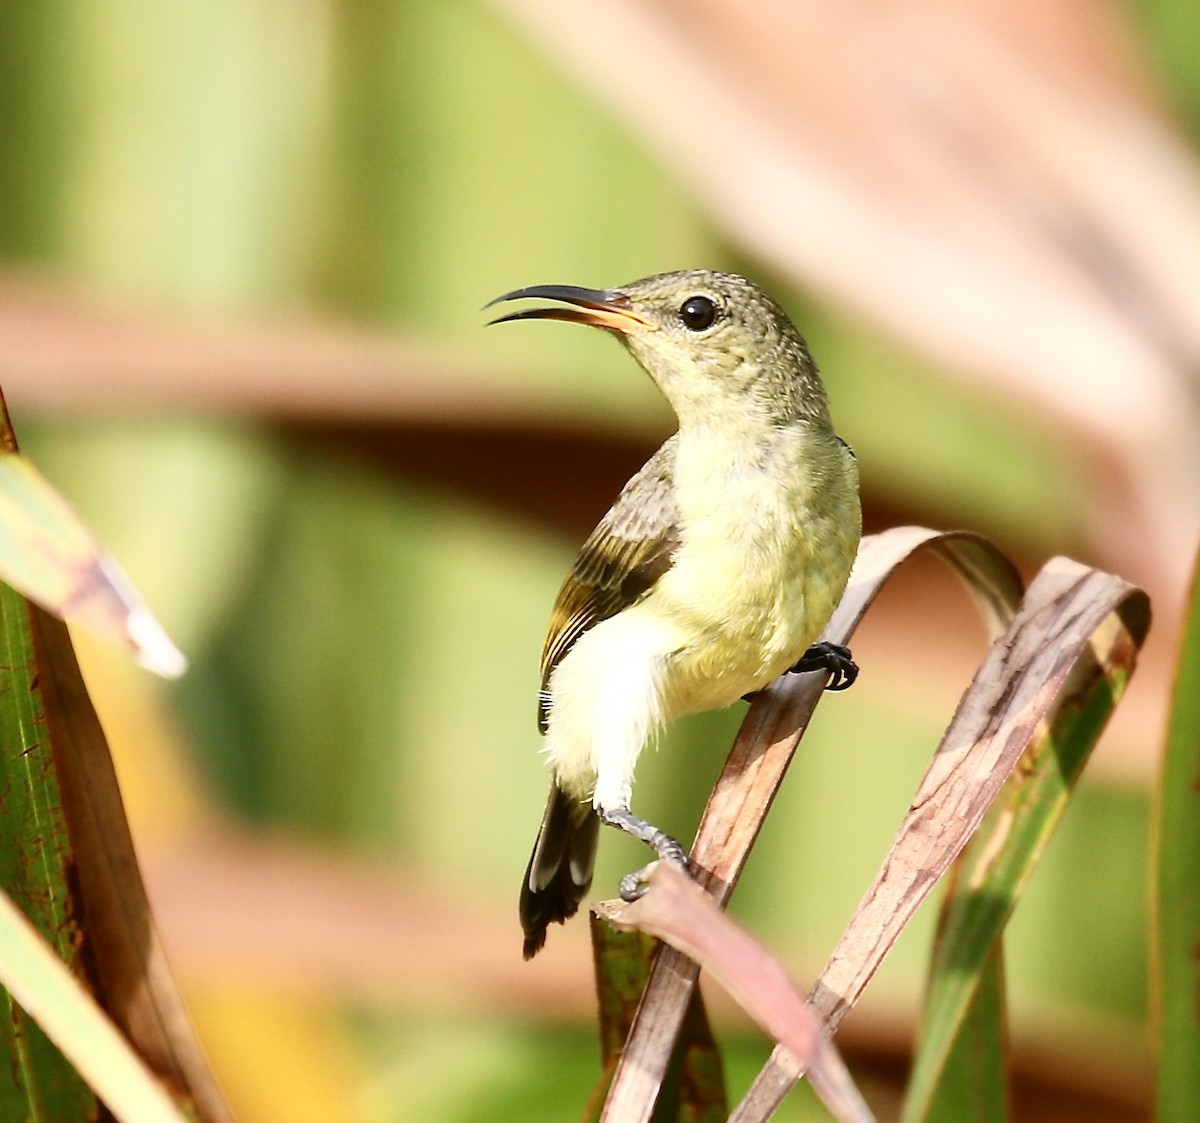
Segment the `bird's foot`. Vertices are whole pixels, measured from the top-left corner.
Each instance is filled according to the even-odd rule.
[[[849,647],[825,641],[821,641],[809,647],[802,658],[790,668],[788,673],[799,673],[825,670],[831,675],[825,689],[832,691],[841,691],[851,686],[857,677],[859,668],[854,662]]]
[[[648,880],[651,869],[655,863],[652,863],[624,875],[619,882],[619,897],[628,904],[637,901],[644,895],[648,888]]]
[[[627,808],[599,808],[598,813],[601,821],[608,825],[623,830],[649,845],[656,853],[659,860],[669,861],[685,873],[691,872],[686,850],[679,841],[635,815]],[[619,890],[621,898],[628,902],[637,900],[644,894],[650,865],[625,875],[620,881]]]
[[[621,879],[619,885],[619,895],[625,902],[634,902],[644,895],[648,887],[649,877],[653,867],[657,864],[657,860],[641,868],[626,874]],[[669,861],[686,874],[690,874],[690,862],[681,845],[670,836],[660,835],[669,846],[659,851],[659,860]]]

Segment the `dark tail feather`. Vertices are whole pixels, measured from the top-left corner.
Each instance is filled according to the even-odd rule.
[[[591,884],[599,830],[599,820],[589,804],[567,795],[556,785],[552,785],[543,820],[527,869],[520,895],[519,914],[525,934],[523,954],[528,961],[544,946],[548,924],[554,922],[561,923],[574,914]]]

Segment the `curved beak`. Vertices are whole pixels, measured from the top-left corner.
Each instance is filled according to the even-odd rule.
[[[559,300],[570,307],[541,307],[510,313],[492,320],[489,324],[529,319],[551,319],[597,327],[623,334],[638,329],[657,330],[658,325],[634,311],[629,296],[617,290],[598,290],[569,285],[535,285],[509,292],[489,302],[485,308],[510,300],[537,298]]]

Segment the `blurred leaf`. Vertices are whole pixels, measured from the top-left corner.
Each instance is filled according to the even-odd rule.
[[[61,241],[61,210],[65,186],[62,174],[67,146],[66,125],[70,100],[65,94],[63,79],[69,69],[69,51],[60,11],[38,7],[20,7],[7,12],[5,34],[0,37],[0,101],[6,108],[0,119],[0,199],[0,253],[26,259],[43,257],[59,248]]]
[[[1200,565],[1198,558],[1175,678],[1173,703],[1159,785],[1155,820],[1156,884],[1153,940],[1156,953],[1152,961],[1158,1060],[1157,1123],[1190,1123],[1200,1116],[1200,953],[1200,708]]]
[[[485,318],[475,306],[456,304],[456,325],[469,342],[452,345],[428,335],[388,330],[321,315],[299,320],[278,315],[259,322],[139,311],[95,297],[78,286],[38,284],[23,276],[0,272],[0,379],[13,403],[88,419],[140,411],[197,416],[213,413],[320,423],[326,429],[348,420],[468,428],[528,426],[535,432],[554,427],[658,431],[665,410],[644,378],[612,379],[603,365],[572,362],[574,378],[562,378],[562,364],[548,361],[543,347],[533,359],[514,333],[503,351],[494,336],[483,334]],[[478,305],[504,289],[504,279],[478,295]],[[566,347],[553,333],[546,342]]]
[[[186,1116],[174,1105],[157,1080],[55,952],[36,931],[7,895],[0,891],[0,981],[24,1011],[34,1019],[121,1123],[185,1123]],[[24,1108],[16,1107],[16,1113],[39,1119],[48,1111],[56,1123],[90,1119],[97,1113],[94,1101],[73,1107],[57,1097],[42,1097],[43,1082],[35,1076],[33,1068],[18,1050],[9,1055],[20,1060],[29,1099]],[[18,1022],[18,1009],[12,1008],[12,1024]],[[17,1117],[6,1111],[5,1118]]]
[[[241,1123],[361,1123],[365,1120],[420,1118],[398,1111],[393,1114],[363,1110],[363,1069],[349,1053],[341,1002],[310,990],[311,978],[277,988],[266,981],[249,988],[237,972],[229,972],[189,997],[189,1003],[232,1108]]]
[[[0,578],[51,612],[127,650],[141,664],[167,677],[179,677],[187,664],[118,566],[59,493],[45,479],[29,460],[14,451],[0,452]]]

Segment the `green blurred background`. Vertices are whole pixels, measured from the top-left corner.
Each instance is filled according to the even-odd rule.
[[[550,325],[483,330],[485,301],[517,285],[561,281],[598,286],[700,264],[746,272],[780,295],[824,369],[839,429],[860,455],[868,531],[912,521],[986,531],[1032,573],[1050,553],[1067,552],[1144,582],[1157,603],[1154,643],[1131,697],[1014,921],[1009,960],[1016,1056],[1030,1079],[1104,1088],[1136,1118],[1145,1090],[1146,825],[1182,569],[1195,537],[1194,480],[1142,524],[1140,499],[1155,490],[1085,419],[1075,428],[1000,369],[977,379],[916,336],[941,330],[935,285],[921,332],[901,339],[877,308],[902,295],[887,283],[857,302],[784,246],[768,253],[726,210],[648,94],[620,98],[623,67],[639,92],[682,51],[715,86],[688,111],[720,168],[722,96],[750,98],[786,159],[848,177],[846,153],[813,134],[818,121],[854,155],[897,229],[914,228],[877,137],[853,135],[854,87],[802,91],[772,119],[762,87],[823,52],[820,42],[723,39],[709,5],[668,5],[604,77],[537,27],[608,19],[605,9],[554,15],[540,4],[74,0],[6,7],[0,50],[0,373],[24,446],[101,534],[193,663],[183,682],[165,687],[81,639],[85,668],[112,741],[163,934],[219,1076],[243,1121],[546,1120],[576,1117],[598,1072],[584,922],[553,932],[546,956],[522,965],[514,898],[545,797],[534,719],[537,661],[550,604],[576,547],[626,477],[670,430],[670,414],[630,360],[601,335]],[[965,596],[935,567],[919,567],[882,598],[855,649],[864,672],[855,690],[823,704],[733,905],[805,980],[817,971],[877,865],[985,641]],[[1152,124],[1183,168],[1162,194],[1195,222],[1199,209],[1187,136],[1200,119],[1194,6],[1165,0],[1134,12],[1104,7],[1108,55],[1074,51],[1084,6],[1050,4],[1062,26],[1019,58],[1074,108],[1083,95]],[[847,1047],[883,1114],[910,1035],[933,913],[908,933],[844,1029]],[[639,768],[639,813],[688,838],[740,717],[740,709],[682,723]],[[992,222],[1099,289],[1112,278],[1090,250],[1124,246],[1140,211],[1091,220],[1087,253],[1016,193],[993,200]],[[1188,386],[1196,354],[1150,264],[1103,308]],[[769,1045],[716,999],[734,1095],[748,1082]],[[1000,49],[1041,17],[968,4],[959,16]],[[1028,150],[1005,133],[985,137],[1029,196],[1051,194]],[[641,858],[634,843],[606,837],[596,884],[602,896]],[[294,398],[284,375],[255,392],[256,370],[291,354],[313,374]],[[1185,277],[1191,246],[1149,241]],[[1178,527],[1178,541],[1140,539],[1148,525]],[[927,228],[930,247],[956,246],[955,230]],[[936,29],[937,8],[898,6]],[[1172,443],[1195,414],[1163,420]],[[1047,283],[1028,252],[1028,292]],[[783,1117],[810,1117],[803,1090]],[[962,181],[989,196],[988,174]]]

